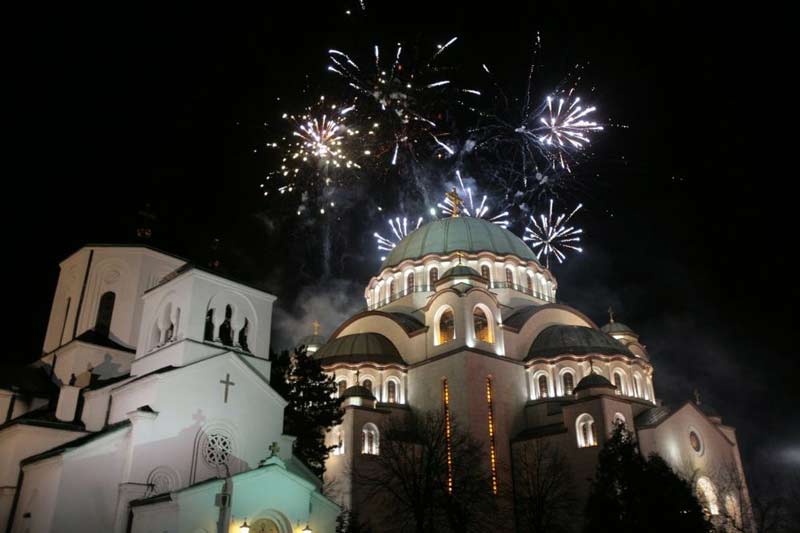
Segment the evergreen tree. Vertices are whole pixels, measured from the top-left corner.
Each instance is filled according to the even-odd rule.
[[[284,350],[279,353],[271,351],[270,356],[271,367],[270,368],[270,384],[274,390],[280,394],[284,399],[288,398],[289,388],[287,378],[291,361],[291,357],[288,350]]]
[[[341,401],[336,395],[336,386],[332,377],[326,375],[322,370],[319,362],[306,352],[305,347],[300,347],[291,356],[286,379],[287,389],[285,397],[289,402],[285,410],[284,425],[285,432],[296,437],[293,453],[300,459],[317,475],[321,477],[324,472],[324,464],[332,448],[325,445],[325,432],[342,421],[343,412],[340,407]]]
[[[357,513],[345,509],[337,516],[335,533],[371,533],[371,529],[367,526],[363,525],[359,520]]]
[[[620,423],[600,452],[596,474],[587,503],[584,527],[586,531],[614,531],[622,533],[646,531],[655,532],[707,532],[712,529],[689,483],[674,472],[660,456],[653,454],[647,459],[641,456],[631,434]]]

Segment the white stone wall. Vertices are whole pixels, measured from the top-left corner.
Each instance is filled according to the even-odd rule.
[[[142,305],[141,295],[167,274],[183,264],[183,260],[142,247],[85,247],[64,260],[60,266],[60,272],[45,338],[43,351],[47,353],[72,339],[74,333],[78,335],[95,326],[100,299],[103,293],[111,290],[116,295],[109,338],[127,347],[134,348],[137,342]]]

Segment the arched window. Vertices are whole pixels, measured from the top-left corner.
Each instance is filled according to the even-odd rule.
[[[577,444],[579,448],[591,447],[597,445],[597,442],[593,418],[588,413],[584,413],[576,419],[576,432]]]
[[[546,398],[549,396],[548,391],[548,386],[547,379],[545,375],[540,375],[538,379],[538,384],[539,398]]]
[[[238,335],[238,343],[241,348],[246,351],[250,351],[247,342],[248,335],[249,331],[249,322],[246,317],[244,324]]]
[[[214,310],[210,308],[207,312],[206,317],[204,335],[204,341],[213,341],[214,327],[213,320]]]
[[[395,282],[393,278],[389,281],[388,296],[387,298],[389,302],[390,301],[394,300],[395,296]]]
[[[569,396],[573,395],[574,387],[574,375],[570,372],[565,372],[562,377],[562,382],[564,395]]]
[[[697,482],[697,490],[698,498],[706,513],[712,516],[715,516],[719,514],[719,507],[715,488],[712,482],[706,477],[700,477]]]
[[[623,386],[623,382],[622,375],[620,371],[615,371],[613,375],[614,383],[616,389],[615,393],[618,395],[623,395],[625,394]]]
[[[534,290],[533,279],[532,275],[528,272],[526,276],[527,284],[527,291],[532,295],[534,294]]]
[[[175,335],[175,325],[170,318],[164,337],[164,343],[168,343],[174,339]]]
[[[362,385],[364,387],[374,394],[372,380],[368,378],[363,380]]]
[[[540,298],[544,299],[545,287],[546,283],[544,277],[540,273],[536,273],[536,291]]]
[[[342,430],[338,430],[335,435],[336,437],[334,443],[334,447],[332,451],[332,455],[344,455],[345,451],[344,446],[344,435]]]
[[[429,275],[429,283],[432,291],[434,286],[438,280],[439,273],[438,272],[438,268],[434,267],[430,270]]]
[[[440,315],[437,326],[438,328],[438,340],[437,345],[445,344],[455,339],[455,327],[454,314],[451,308],[446,308]]]
[[[408,275],[406,279],[406,287],[407,293],[412,293],[414,292],[415,284],[415,275],[413,271],[408,274]]]
[[[104,337],[109,337],[110,329],[115,301],[115,293],[112,291],[108,291],[101,296],[96,317],[95,330],[96,333]]]
[[[338,389],[338,397],[341,398],[347,388],[347,384],[346,380],[340,380],[337,385]]]
[[[513,272],[511,268],[507,267],[505,270],[506,278],[506,282],[510,288],[514,285]]]
[[[476,306],[473,311],[473,319],[475,335],[475,339],[488,343],[493,343],[494,341],[492,327],[491,323],[487,316],[487,314],[480,306]]]
[[[393,380],[389,380],[387,383],[387,403],[397,403],[397,383]]]
[[[375,455],[379,455],[379,433],[377,428],[373,423],[368,423],[363,426],[362,433],[362,454]]]
[[[491,281],[490,268],[489,266],[485,264],[481,266],[481,275],[487,282],[488,283]]]
[[[643,397],[642,388],[641,377],[639,374],[635,374],[634,379],[634,395],[639,398]]]
[[[226,305],[225,312],[225,319],[220,326],[219,331],[219,339],[222,344],[226,346],[233,346],[233,336],[231,323],[233,311],[230,305]]]

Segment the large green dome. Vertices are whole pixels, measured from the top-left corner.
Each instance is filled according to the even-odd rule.
[[[471,253],[487,251],[499,255],[512,255],[528,261],[536,261],[536,256],[522,240],[511,232],[489,221],[472,217],[464,216],[445,218],[429,223],[417,229],[401,240],[389,254],[381,268],[395,266],[407,259],[418,259],[429,254],[445,255],[460,251]]]

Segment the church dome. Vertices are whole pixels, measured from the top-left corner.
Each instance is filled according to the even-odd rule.
[[[542,330],[531,345],[527,359],[546,357],[553,357],[566,354],[579,355],[593,354],[634,356],[627,348],[615,339],[603,332],[586,326],[560,325],[553,325]]]
[[[375,400],[375,397],[369,389],[361,385],[356,385],[348,388],[342,393],[341,397],[343,400],[347,398],[352,398],[356,397],[369,399],[371,400]]]
[[[464,277],[481,277],[479,273],[474,269],[465,265],[458,265],[449,269],[444,273],[440,279],[444,279],[450,277],[455,277],[459,276]]]
[[[321,359],[323,364],[368,362],[380,364],[405,364],[397,349],[389,339],[378,333],[368,332],[348,335],[334,339],[325,344],[316,352],[315,357]]]
[[[635,332],[631,328],[625,324],[620,322],[612,321],[602,327],[601,330],[606,333],[610,335],[615,335],[613,334],[622,335],[637,336]]]
[[[297,346],[305,346],[308,350],[313,351],[317,350],[320,346],[324,345],[327,339],[320,335],[315,335],[311,334],[301,338]]]
[[[615,389],[616,387],[607,379],[603,376],[595,373],[590,373],[590,374],[581,379],[572,392],[577,393],[583,390],[594,388],[606,388]]]
[[[482,219],[466,216],[459,216],[440,219],[420,227],[401,240],[384,261],[382,268],[395,266],[408,259],[418,259],[430,254],[446,255],[460,251],[470,253],[491,252],[497,255],[511,255],[527,261],[536,261],[536,256],[528,246],[516,235],[494,223]]]

